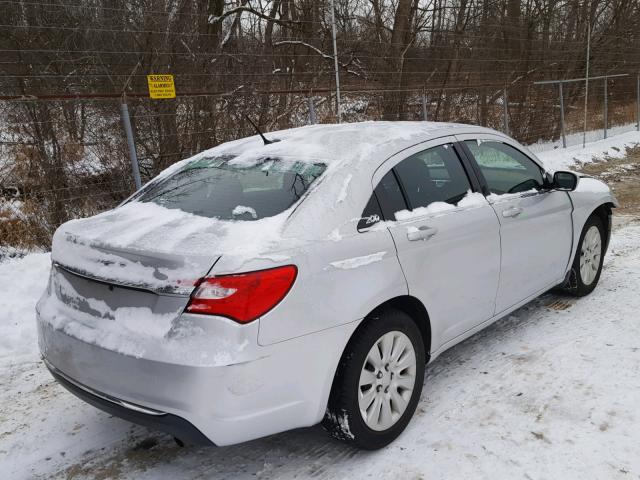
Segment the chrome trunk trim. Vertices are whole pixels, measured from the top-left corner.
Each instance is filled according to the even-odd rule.
[[[183,292],[174,292],[167,290],[159,289],[155,289],[141,285],[131,284],[94,276],[83,271],[80,271],[66,266],[54,261],[52,264],[54,268],[62,270],[72,275],[73,275],[100,283],[107,285],[130,289],[165,296],[169,296],[185,298],[189,297],[194,287],[191,286]]]

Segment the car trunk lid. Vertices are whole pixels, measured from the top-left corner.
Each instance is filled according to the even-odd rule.
[[[209,219],[205,219],[176,210],[171,210],[150,204],[131,204],[106,213],[85,219],[68,222],[60,227],[54,236],[52,251],[53,262],[78,275],[101,282],[155,292],[188,296],[199,278],[205,275],[220,256],[216,251],[214,237],[224,235],[211,226]],[[195,248],[208,240],[210,248]]]

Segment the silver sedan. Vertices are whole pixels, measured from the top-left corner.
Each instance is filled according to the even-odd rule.
[[[447,349],[552,288],[563,288],[579,297],[590,293],[598,282],[611,230],[611,213],[617,202],[607,186],[598,180],[568,172],[551,172],[530,152],[511,138],[492,130],[468,125],[422,122],[367,122],[358,124],[320,125],[271,133],[265,142],[258,136],[224,144],[171,166],[116,209],[62,225],[53,237],[51,282],[37,306],[40,349],[54,377],[77,396],[115,415],[171,433],[183,442],[227,445],[321,422],[333,436],[365,449],[381,448],[399,435],[410,421],[421,393],[426,365]]]

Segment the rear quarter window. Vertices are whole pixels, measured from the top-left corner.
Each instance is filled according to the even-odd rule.
[[[357,225],[357,230],[361,231],[370,227],[374,225],[383,219],[381,208],[374,192],[370,198],[367,204]]]

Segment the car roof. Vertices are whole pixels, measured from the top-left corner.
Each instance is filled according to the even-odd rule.
[[[289,158],[293,157],[300,161],[322,161],[328,163],[348,163],[369,159],[374,154],[378,153],[399,151],[409,146],[440,137],[464,133],[500,133],[493,130],[472,125],[438,122],[410,121],[369,121],[365,122],[336,124],[319,124],[265,133],[266,138],[275,142],[265,145],[258,135],[225,143],[203,152],[188,160],[217,155],[235,155],[234,162],[251,164],[260,159],[271,156]]]
[[[379,149],[384,146],[412,144],[458,133],[487,130],[480,127],[461,124],[434,122],[400,121],[369,121],[365,122],[337,124],[324,124],[301,127],[272,133],[267,136],[273,139],[277,138],[282,140],[273,145],[274,149],[281,150],[285,149],[306,152],[313,156],[331,161],[338,159],[345,160],[357,158],[371,153],[372,149]]]
[[[318,124],[265,133],[266,138],[275,142],[265,145],[259,135],[244,138],[224,143],[178,162],[161,172],[155,180],[166,177],[190,162],[221,155],[234,156],[233,163],[251,165],[259,163],[267,157],[277,157],[286,160],[327,163],[333,171],[337,165],[348,170],[360,167],[371,168],[375,164],[404,149],[416,144],[438,138],[458,134],[489,133],[505,136],[499,132],[488,128],[468,124],[418,121],[367,121],[362,122],[335,124]]]

